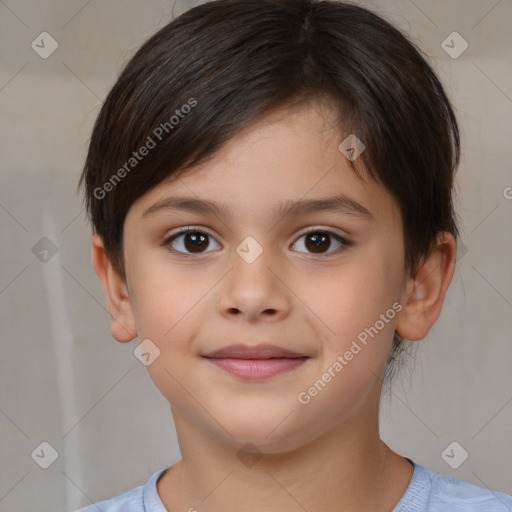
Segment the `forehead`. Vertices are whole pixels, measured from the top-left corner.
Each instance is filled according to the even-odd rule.
[[[318,103],[291,109],[282,108],[268,113],[239,132],[208,160],[167,179],[143,196],[133,205],[131,213],[141,217],[148,211],[157,214],[157,202],[161,205],[170,197],[189,198],[202,213],[221,214],[226,217],[237,215],[238,219],[250,219],[282,215],[285,210],[296,213],[309,202],[323,198],[344,197],[344,207],[361,217],[372,217],[376,221],[399,222],[398,205],[386,188],[373,180],[363,171],[361,180],[356,174],[346,157],[339,149],[339,145],[346,137],[335,123],[333,114],[322,105]],[[202,199],[209,203],[202,208],[199,203]]]

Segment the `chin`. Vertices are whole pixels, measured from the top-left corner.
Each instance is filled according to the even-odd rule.
[[[254,414],[248,417],[240,414],[227,417],[225,414],[219,422],[226,430],[215,428],[219,425],[212,425],[223,440],[238,450],[248,451],[257,454],[280,454],[289,452],[307,444],[310,440],[306,434],[307,428],[299,424],[293,414],[284,414],[281,409],[278,414]],[[314,434],[309,436],[314,439]]]

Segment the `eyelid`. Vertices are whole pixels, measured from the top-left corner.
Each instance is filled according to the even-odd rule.
[[[334,234],[347,241],[348,242],[349,235],[344,232],[340,233],[336,228],[329,227],[318,225],[316,226],[310,226],[299,231],[295,236],[298,238],[312,232],[325,232],[329,233]]]
[[[162,244],[164,246],[168,246],[173,240],[179,236],[184,235],[190,232],[199,232],[209,236],[214,239],[219,243],[214,235],[209,232],[208,229],[203,226],[195,225],[191,225],[189,226],[185,226],[172,231],[167,234],[163,237]],[[186,255],[188,253],[179,253]]]
[[[335,228],[327,227],[319,225],[315,226],[311,226],[302,229],[294,235],[297,239],[302,236],[311,232],[320,231],[328,232],[337,235],[342,238],[348,242],[349,235],[344,232],[342,233],[337,232]],[[203,226],[195,225],[191,225],[189,226],[185,226],[180,228],[176,228],[176,231],[171,232],[164,236],[164,242],[177,235],[186,233],[190,231],[196,231],[203,232],[214,238],[216,237],[207,230],[210,229]]]
[[[187,226],[183,226],[174,230],[173,230],[164,236],[164,239],[167,240],[172,237],[178,235],[193,231],[195,231],[207,234],[210,236],[215,237],[207,230],[210,228],[205,228],[205,226],[195,225],[189,225]]]

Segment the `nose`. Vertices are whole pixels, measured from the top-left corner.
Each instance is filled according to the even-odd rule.
[[[285,274],[270,251],[263,250],[256,259],[245,258],[235,251],[231,259],[232,269],[227,276],[220,296],[218,305],[220,314],[230,318],[238,316],[252,322],[264,320],[270,320],[274,321],[281,320],[289,314],[291,305],[289,288],[285,285]]]

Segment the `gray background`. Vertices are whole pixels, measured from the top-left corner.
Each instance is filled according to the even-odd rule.
[[[1,346],[0,369],[0,511],[67,511],[113,496],[146,481],[151,473],[175,463],[180,457],[169,406],[150,380],[143,365],[132,355],[138,341],[120,345],[111,338],[103,291],[90,265],[90,231],[75,189],[94,120],[123,63],[141,43],[172,18],[172,2],[161,0],[136,1],[106,0],[6,0],[0,3],[0,59],[1,165],[0,220],[2,245],[0,275]],[[454,101],[462,129],[463,159],[457,178],[457,206],[462,218],[462,250],[441,318],[419,347],[415,360],[383,401],[381,409],[382,437],[392,448],[437,472],[512,494],[511,460],[512,388],[511,384],[512,252],[512,188],[510,122],[512,111],[512,2],[508,0],[383,0],[360,3],[370,6],[401,27],[427,53]],[[440,45],[453,30],[461,34],[470,47],[455,60]],[[452,469],[440,454],[455,440],[470,454],[457,469]],[[58,42],[58,49],[45,60],[30,45],[45,30]],[[46,241],[46,263],[33,248],[43,236],[52,241],[58,251],[54,254]],[[39,466],[52,456],[40,442],[47,441],[59,454],[48,470]],[[176,5],[177,14],[193,3]],[[454,458],[460,457],[461,448],[455,447]]]

